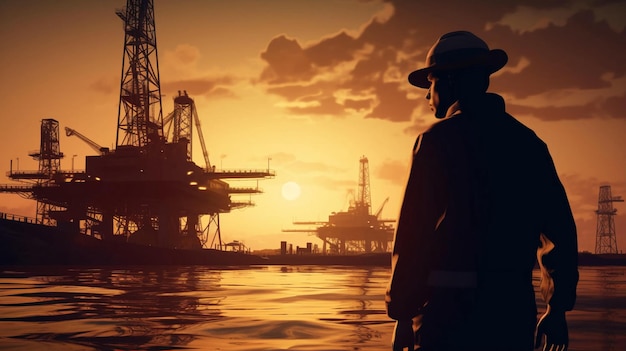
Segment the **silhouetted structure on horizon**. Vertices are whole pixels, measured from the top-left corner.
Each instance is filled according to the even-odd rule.
[[[314,233],[323,241],[322,254],[345,254],[379,252],[388,252],[391,247],[394,229],[389,223],[395,223],[396,220],[386,219],[380,219],[381,212],[388,199],[386,199],[375,214],[371,214],[371,198],[369,174],[369,163],[367,158],[363,156],[360,160],[358,191],[356,199],[351,204],[346,212],[334,212],[329,215],[327,222],[317,221],[292,222],[296,225],[317,225],[316,229],[287,229],[282,232],[297,232]]]
[[[596,246],[595,251],[596,254],[619,254],[617,243],[614,217],[618,211],[613,206],[613,202],[623,202],[624,200],[619,196],[611,196],[611,185],[602,185],[599,190],[598,209],[596,210],[597,218]]]

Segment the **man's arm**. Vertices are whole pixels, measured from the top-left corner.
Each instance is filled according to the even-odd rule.
[[[538,258],[542,273],[541,291],[545,300],[550,306],[552,311],[568,311],[573,308],[576,298],[576,288],[578,280],[578,256],[577,233],[575,223],[565,190],[557,175],[553,162],[546,149],[546,162],[548,177],[543,190],[545,197],[543,201],[545,222],[542,227],[542,244],[538,251]]]
[[[538,258],[542,276],[540,288],[542,295],[548,306],[545,313],[538,323],[535,346],[536,348],[540,347],[543,336],[545,335],[545,350],[554,347],[561,350],[567,350],[569,338],[565,312],[573,309],[576,298],[576,288],[579,276],[578,269],[578,257],[577,234],[574,220],[564,187],[559,179],[551,157],[546,148],[546,164],[548,176],[543,193],[546,197],[544,204],[544,215],[545,221],[542,227],[541,244],[538,250]]]
[[[411,169],[395,234],[392,261],[392,272],[390,282],[386,294],[387,313],[393,319],[401,321],[409,321],[418,314],[420,309],[427,300],[427,290],[426,283],[430,269],[431,240],[436,226],[442,215],[447,195],[444,190],[444,178],[439,158],[431,135],[427,133],[419,136],[415,144]]]

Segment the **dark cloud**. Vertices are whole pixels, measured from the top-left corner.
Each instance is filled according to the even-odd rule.
[[[348,61],[353,59],[354,52],[360,48],[362,44],[358,43],[356,39],[343,32],[333,37],[321,40],[319,43],[306,49],[304,53],[311,61],[311,63],[317,66],[324,67],[334,65],[340,62]]]
[[[609,87],[610,83],[602,77],[610,72],[617,78],[622,77],[626,71],[626,49],[626,33],[617,33],[610,28],[606,21],[597,22],[592,11],[588,10],[572,15],[564,26],[551,25],[546,28],[517,35],[502,27],[493,29],[498,33],[498,37],[509,37],[515,40],[505,46],[513,63],[525,56],[530,62],[529,66],[519,74],[505,74],[496,78],[499,88],[508,93],[522,97],[539,94],[556,89],[596,89]]]
[[[580,89],[591,91],[611,88],[612,82],[607,76],[617,79],[626,75],[626,29],[618,32],[595,13],[590,0],[588,6],[574,13],[574,0],[545,1],[537,0],[515,1],[437,1],[389,0],[395,11],[385,22],[373,18],[359,34],[352,35],[342,32],[303,47],[295,38],[290,39],[283,35],[273,39],[261,56],[267,65],[260,77],[259,83],[266,84],[269,92],[282,96],[291,101],[317,101],[318,105],[289,106],[291,113],[344,115],[356,111],[366,117],[401,122],[415,120],[421,124],[417,111],[428,111],[422,92],[408,85],[406,78],[409,72],[423,65],[425,53],[442,33],[462,29],[472,31],[486,40],[490,46],[504,49],[510,54],[507,69],[492,78],[492,90],[520,99],[561,90],[574,92]],[[541,119],[550,120],[604,117],[623,118],[624,95],[617,93],[622,97],[604,98],[584,106],[572,106],[562,103],[549,108],[540,108],[527,105],[513,107],[517,111],[532,114]],[[526,18],[527,28],[519,28],[505,21],[508,16],[536,13],[535,18]],[[565,20],[543,18],[542,9],[556,13],[561,9]],[[348,91],[350,99],[342,98],[337,91]]]
[[[283,35],[273,39],[269,44],[265,52],[261,53],[261,58],[267,62],[269,66],[261,73],[261,80],[273,84],[297,81],[305,81],[311,79],[314,75],[312,64],[310,58],[305,55],[304,51],[296,40],[290,39]]]
[[[549,120],[553,121],[560,120],[575,120],[593,118],[617,118],[622,119],[626,118],[626,113],[623,112],[626,105],[626,95],[603,97],[585,104],[580,105],[560,106],[550,106],[536,107],[528,105],[522,105],[511,103],[507,105],[508,112],[514,115],[532,115],[544,120]]]

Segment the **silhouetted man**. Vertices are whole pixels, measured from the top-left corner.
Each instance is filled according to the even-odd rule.
[[[546,350],[567,350],[568,335],[565,313],[574,307],[578,277],[576,228],[566,194],[557,174],[547,146],[535,133],[506,112],[503,98],[487,92],[490,75],[504,66],[509,58],[503,50],[490,50],[484,41],[470,32],[460,31],[443,35],[427,54],[425,67],[411,73],[407,79],[412,85],[429,90],[426,96],[431,109],[439,120],[418,136],[413,151],[412,165],[394,239],[392,274],[386,297],[388,315],[397,321],[393,350],[417,346],[423,351],[466,350],[530,351],[545,338]],[[546,313],[537,325],[537,311],[531,275],[538,257],[543,275],[541,290],[548,304]]]

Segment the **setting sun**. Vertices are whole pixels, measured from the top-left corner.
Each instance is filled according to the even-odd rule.
[[[287,200],[291,201],[296,199],[300,196],[301,192],[301,190],[300,186],[296,183],[292,181],[289,181],[282,186],[282,196]]]

